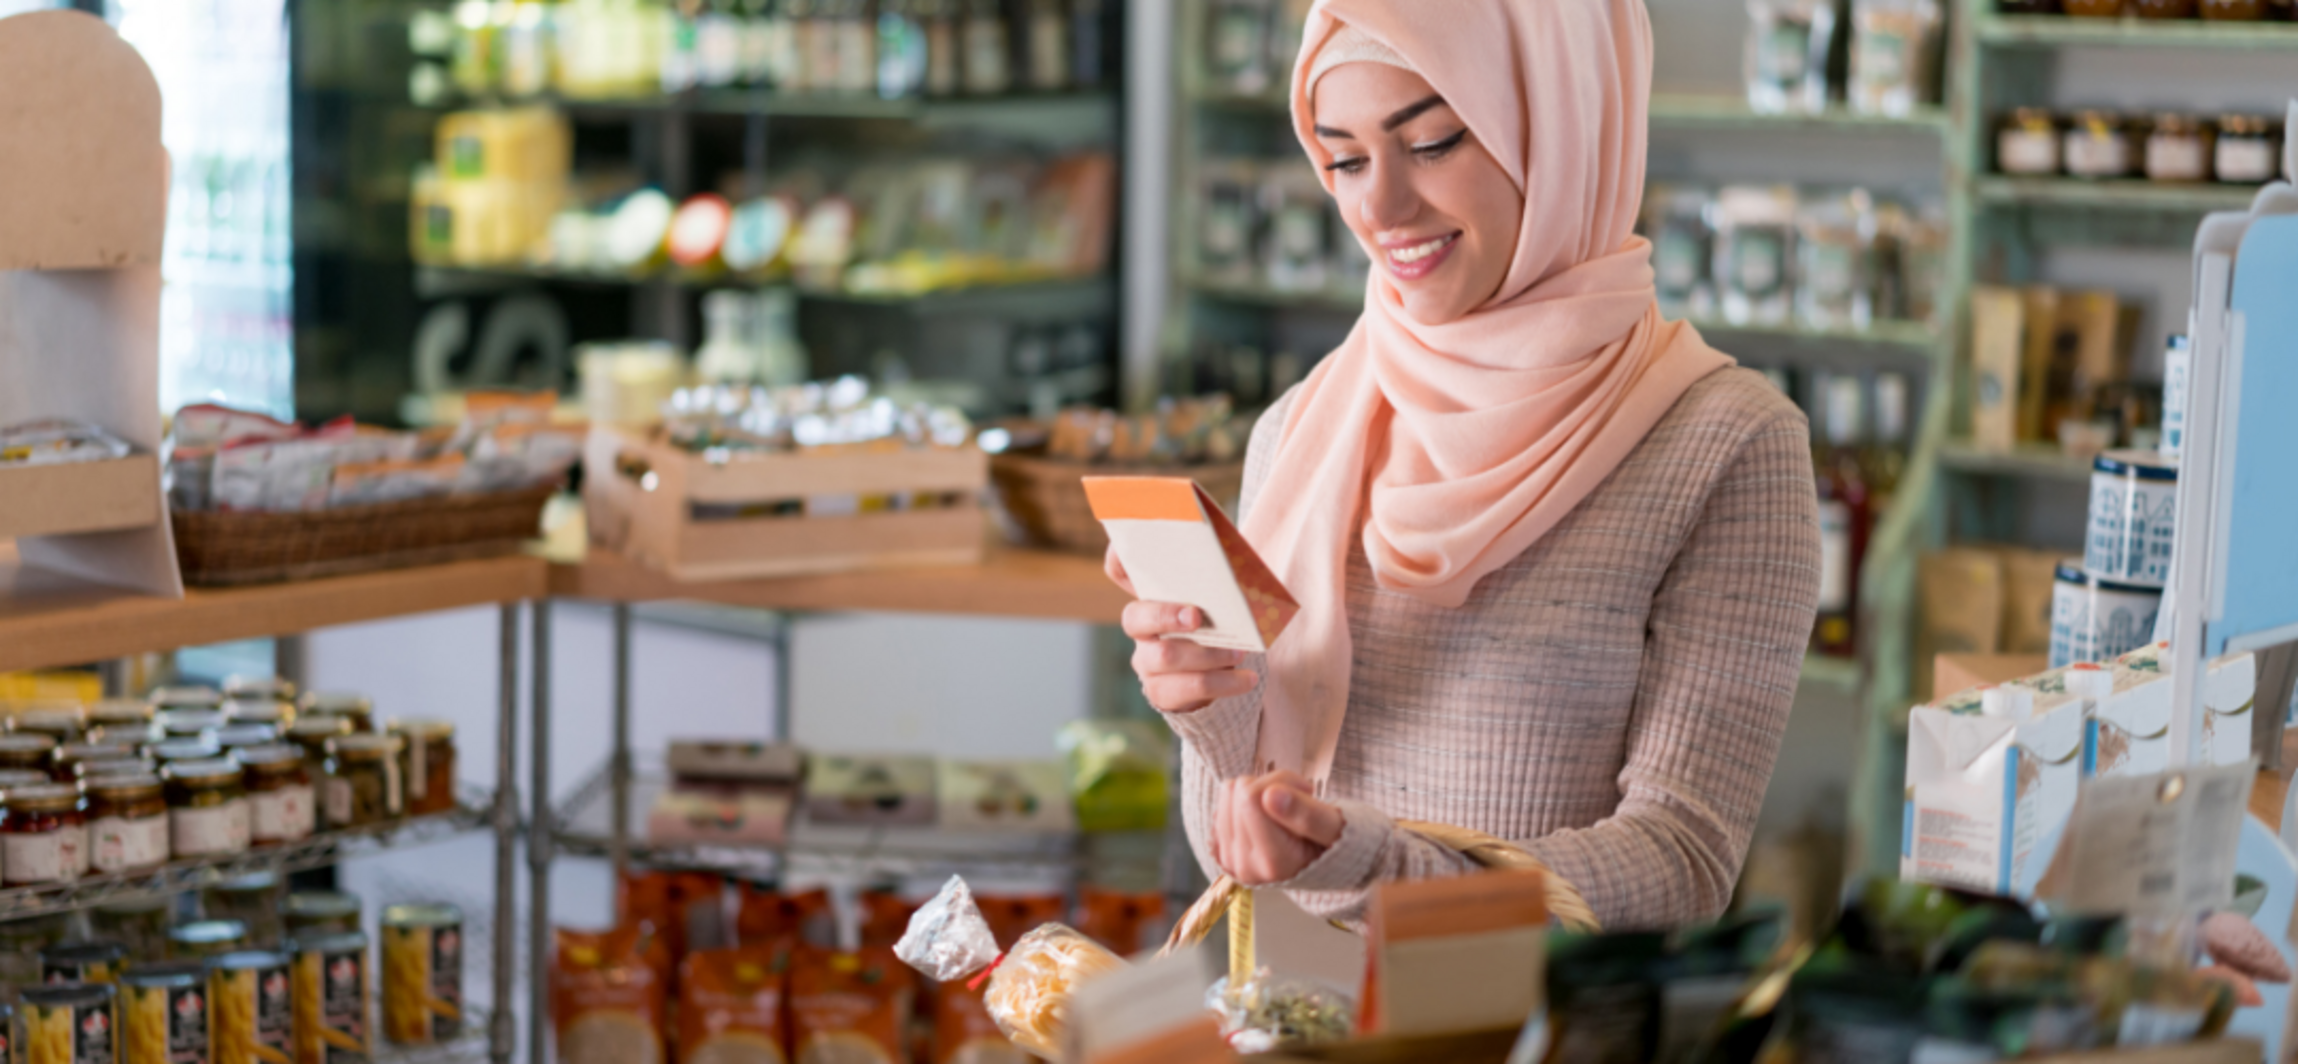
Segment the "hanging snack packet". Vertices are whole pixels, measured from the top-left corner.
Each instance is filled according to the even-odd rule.
[[[896,949],[901,959],[939,983],[972,978],[988,969],[984,1001],[993,1019],[1014,1043],[1047,1059],[1059,1059],[1068,1025],[1068,1003],[1073,990],[1088,979],[1124,967],[1123,960],[1065,925],[1048,923],[1025,934],[1000,958],[995,939],[962,878],[953,876],[940,893],[920,908]]]
[[[912,976],[903,970],[890,948],[866,948],[854,954],[801,946],[794,958],[789,979],[789,1008],[795,1064],[895,1064],[906,1059],[904,1028],[913,1008]]]
[[[596,933],[558,929],[551,973],[551,1001],[557,1039],[557,1059],[567,1064],[661,1064],[666,1011],[663,946],[636,925]]]
[[[786,1059],[787,1041],[783,1014],[789,951],[778,947],[755,947],[722,950],[692,952],[680,966],[677,1060],[682,1064],[782,1064]]]

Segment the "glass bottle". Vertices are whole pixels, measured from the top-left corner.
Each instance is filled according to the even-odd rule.
[[[828,74],[826,63],[829,50],[822,45],[827,35],[817,13],[826,0],[782,0],[785,16],[787,48],[784,64],[781,68],[779,87],[786,92],[801,93],[820,91],[828,86],[821,80]]]
[[[872,13],[870,0],[837,0],[836,37],[837,89],[843,93],[866,94],[872,91],[877,80],[878,70],[876,58],[877,28]]]
[[[1270,9],[1267,0],[1217,0],[1210,13],[1206,46],[1207,69],[1215,84],[1225,91],[1240,95],[1258,95],[1269,90],[1271,82],[1266,43],[1269,31]]]
[[[804,87],[804,54],[800,31],[801,13],[807,0],[767,0],[767,34],[770,53],[768,78],[773,88],[786,92],[802,91]]]
[[[1028,85],[1033,91],[1054,92],[1066,88],[1070,78],[1070,54],[1068,0],[1028,0],[1027,29]]]
[[[877,92],[882,98],[897,99],[918,95],[924,90],[927,73],[927,44],[920,10],[924,0],[880,0],[877,22]]]
[[[738,26],[738,79],[741,84],[756,88],[768,87],[771,83],[773,48],[773,24],[769,17],[771,0],[739,0],[736,15]]]
[[[704,381],[712,383],[752,383],[760,377],[759,355],[749,341],[753,330],[751,298],[748,293],[732,289],[720,289],[705,294],[702,299],[702,312],[705,325],[704,340],[696,353],[696,373]]]
[[[964,0],[966,11],[962,27],[963,81],[965,92],[974,95],[997,95],[1009,92],[1012,87],[1012,61],[1008,26],[1000,0]]]
[[[743,68],[744,21],[735,8],[735,0],[705,0],[696,19],[695,82],[704,88],[723,88],[733,86],[741,80]]]
[[[698,22],[701,0],[675,0],[662,9],[663,32],[665,43],[658,70],[659,87],[663,93],[679,93],[693,88],[697,82],[698,64]]]
[[[1874,400],[1873,436],[1868,446],[1862,449],[1861,474],[1869,492],[1871,511],[1879,517],[1887,512],[1903,472],[1910,446],[1910,382],[1906,373],[1885,371],[1876,374],[1873,384]]]
[[[926,61],[923,89],[928,96],[943,97],[956,95],[960,90],[960,33],[955,0],[915,0],[923,27]]]
[[[1863,394],[1859,378],[1838,373],[1824,378],[1819,387],[1820,419],[1824,441],[1814,448],[1815,480],[1819,496],[1819,518],[1822,546],[1820,595],[1812,645],[1817,653],[1848,657],[1856,652],[1857,584],[1870,514],[1868,492],[1858,470],[1857,449],[1862,437]]]
[[[1068,0],[1070,7],[1069,21],[1071,50],[1069,78],[1071,86],[1080,89],[1098,88],[1106,77],[1105,63],[1106,31],[1104,24],[1105,0]]]

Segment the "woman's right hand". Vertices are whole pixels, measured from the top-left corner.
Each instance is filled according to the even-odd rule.
[[[1127,604],[1122,616],[1122,628],[1137,644],[1131,661],[1150,705],[1165,713],[1189,713],[1203,708],[1217,699],[1248,693],[1259,680],[1256,674],[1240,667],[1246,657],[1243,652],[1205,647],[1189,640],[1164,638],[1200,629],[1204,619],[1198,607],[1138,601]],[[1124,591],[1134,591],[1113,548],[1105,558],[1105,571]]]

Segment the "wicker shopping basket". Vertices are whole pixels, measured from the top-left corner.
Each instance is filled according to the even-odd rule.
[[[185,583],[200,586],[230,586],[322,577],[510,553],[540,533],[542,510],[559,487],[548,485],[514,491],[440,497],[294,513],[211,511],[171,513],[175,543]]]
[[[1166,466],[1091,464],[1033,455],[1003,454],[991,456],[990,476],[1000,505],[1035,544],[1072,552],[1100,556],[1109,545],[1106,532],[1094,517],[1082,486],[1084,476],[1165,476],[1193,478],[1219,504],[1233,512],[1243,481],[1243,462]]]

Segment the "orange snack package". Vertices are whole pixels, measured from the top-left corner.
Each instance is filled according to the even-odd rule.
[[[555,948],[550,974],[550,996],[557,1040],[556,1059],[566,1064],[660,1064],[664,1060],[663,1031],[665,1026],[667,961],[663,945],[637,926],[602,932],[555,929]]]
[[[784,1064],[787,1058],[787,1040],[783,1013],[789,952],[783,947],[753,947],[700,951],[688,955],[680,966],[677,1058],[680,1064]]]
[[[868,890],[860,893],[857,898],[861,943],[865,946],[890,946],[902,937],[917,906],[888,890]]]
[[[835,946],[836,937],[833,903],[827,891],[816,889],[796,894],[783,894],[771,888],[746,883],[741,885],[740,900],[736,920],[736,941],[742,946],[810,944],[825,947]]]
[[[800,947],[794,956],[789,979],[789,1007],[795,1064],[901,1064],[906,1061],[904,1028],[913,1008],[913,976],[889,947],[867,947],[855,954],[809,947]]]
[[[1072,925],[1080,932],[1122,957],[1131,957],[1162,942],[1162,934],[1153,941],[1144,939],[1152,925],[1162,921],[1166,911],[1166,898],[1159,892],[1127,892],[1087,885],[1080,888],[1079,901]]]
[[[724,945],[724,880],[716,875],[690,872],[627,872],[620,883],[618,911],[621,923],[628,926],[649,925],[666,941],[674,963],[691,948],[714,948]]]

